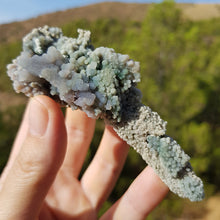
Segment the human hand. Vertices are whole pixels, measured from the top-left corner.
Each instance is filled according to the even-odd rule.
[[[11,153],[8,163],[0,179],[0,220],[28,220],[37,219],[44,220],[97,219],[97,214],[104,201],[107,199],[112,190],[124,164],[129,148],[125,142],[121,140],[110,126],[106,126],[103,137],[97,152],[94,158],[80,180],[78,178],[80,172],[94,132],[95,124],[95,120],[87,117],[84,112],[67,109],[66,118],[65,120],[58,105],[51,99],[45,96],[38,96],[31,99],[28,105]],[[168,189],[150,167],[146,167],[142,172],[134,181],[125,193],[100,219],[119,219],[134,220],[144,219],[150,212],[164,197],[167,193]]]

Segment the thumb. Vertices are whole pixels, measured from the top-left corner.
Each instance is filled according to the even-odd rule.
[[[15,159],[13,164],[7,174],[0,192],[0,219],[35,219],[39,212],[45,197],[54,180],[59,168],[63,162],[66,146],[66,133],[63,116],[61,110],[55,102],[46,96],[38,96],[30,100],[29,105],[29,117],[26,117],[28,121],[28,131],[27,136],[21,147],[20,151]]]

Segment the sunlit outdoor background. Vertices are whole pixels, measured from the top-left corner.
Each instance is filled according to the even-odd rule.
[[[92,32],[92,42],[95,47],[104,46],[114,48],[118,53],[128,54],[135,60],[141,62],[141,76],[142,80],[139,86],[143,93],[143,103],[159,113],[163,119],[168,121],[168,127],[167,134],[176,139],[191,158],[191,163],[196,173],[204,181],[206,197],[203,202],[191,203],[186,199],[182,199],[171,193],[166,198],[159,207],[155,209],[148,219],[156,220],[183,219],[207,219],[218,220],[220,213],[219,209],[220,201],[220,74],[220,4],[208,4],[176,3],[170,1],[154,4],[146,4],[150,1],[134,1],[139,3],[106,2],[100,1],[69,1],[73,4],[64,4],[68,1],[59,1],[65,5],[53,9],[48,7],[46,11],[38,11],[35,15],[58,10],[62,11],[42,15],[27,20],[23,20],[32,16],[27,13],[26,17],[7,16],[8,12],[5,8],[5,17],[0,17],[0,23],[6,23],[0,25],[0,173],[5,165],[26,104],[28,100],[23,94],[16,94],[13,90],[11,82],[6,73],[6,65],[20,53],[22,45],[22,37],[35,27],[46,25],[61,27],[65,35],[77,37],[77,28],[87,29]],[[137,154],[131,148],[125,167],[113,193],[100,211],[100,215],[115,201],[119,198],[138,174],[146,165]],[[88,154],[84,170],[95,153],[103,130],[103,122],[98,121],[93,142]],[[49,1],[34,1],[36,5],[42,2],[49,7]],[[20,1],[29,5],[32,1]],[[16,6],[10,8],[13,15]],[[11,0],[7,2],[16,2]],[[28,6],[24,4],[24,8]]]

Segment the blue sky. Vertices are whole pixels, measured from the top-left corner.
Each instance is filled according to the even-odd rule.
[[[55,11],[67,9],[68,8],[84,6],[90,4],[101,2],[106,2],[103,0],[0,0],[0,23],[6,23],[14,21],[23,20],[42,14]],[[176,2],[180,2],[203,3],[220,3],[220,0],[176,0]],[[141,3],[156,2],[160,2],[160,0],[120,0],[120,2],[137,2]]]

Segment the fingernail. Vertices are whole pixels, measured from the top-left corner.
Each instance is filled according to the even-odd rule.
[[[38,137],[44,136],[45,133],[47,129],[49,118],[48,110],[47,109],[40,99],[41,98],[35,97],[31,99],[31,101],[29,111],[29,130],[32,135]]]

